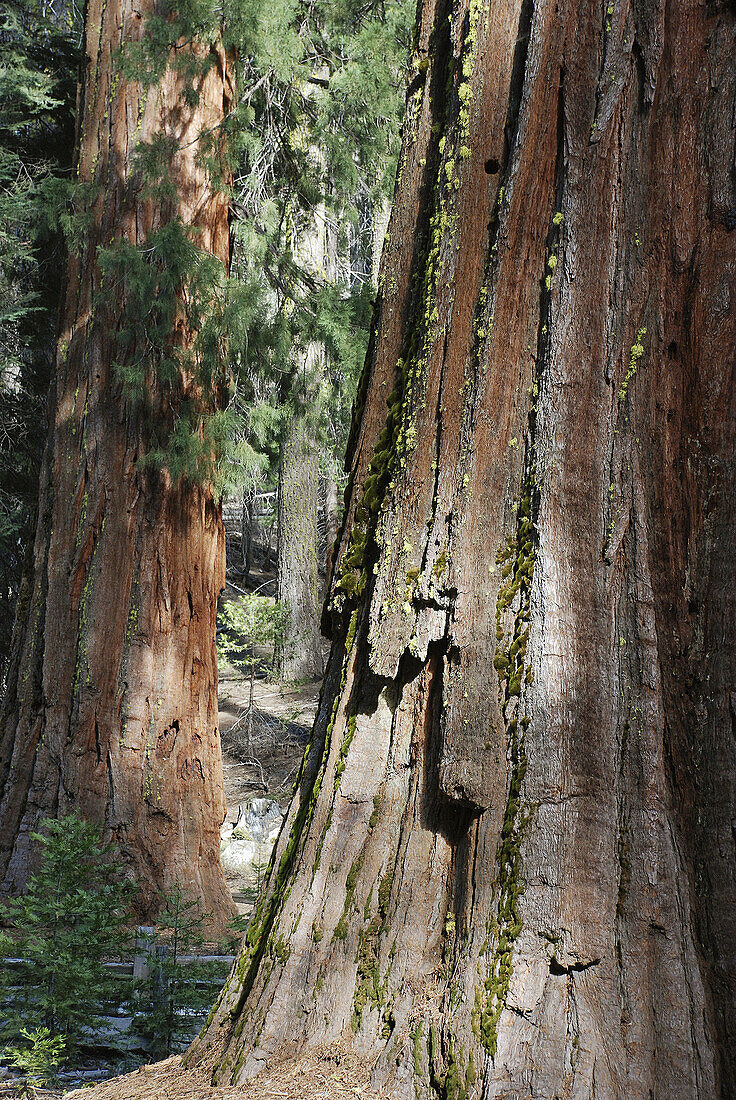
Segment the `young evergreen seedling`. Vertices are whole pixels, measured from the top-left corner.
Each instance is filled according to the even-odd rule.
[[[225,977],[222,964],[215,961],[192,961],[191,956],[202,952],[209,914],[201,912],[198,899],[191,897],[177,884],[165,893],[161,893],[162,908],[155,931],[148,937],[149,961],[148,974],[136,982],[131,1005],[134,1013],[132,1031],[143,1039],[149,1052],[155,1057],[165,1057],[186,1047],[195,1034]]]
[[[7,1047],[3,1053],[4,1059],[21,1072],[25,1079],[25,1085],[20,1094],[23,1098],[36,1096],[36,1089],[45,1086],[53,1081],[57,1070],[64,1060],[65,1038],[61,1036],[53,1036],[47,1027],[40,1027],[31,1032],[26,1028],[21,1028],[20,1035],[24,1045]]]
[[[39,869],[30,879],[26,895],[10,900],[0,907],[0,918],[10,933],[1,948],[5,959],[15,959],[9,974],[6,1005],[0,1037],[14,1041],[25,1029],[45,1027],[52,1036],[65,1035],[68,1051],[93,1040],[108,1001],[116,999],[113,981],[104,961],[119,956],[126,938],[126,927],[130,922],[129,904],[134,887],[125,877],[123,866],[114,860],[111,847],[103,845],[98,827],[71,814],[57,821],[44,819],[40,832],[32,836],[41,849]]]

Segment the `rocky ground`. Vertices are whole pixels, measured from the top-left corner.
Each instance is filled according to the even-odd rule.
[[[260,886],[281,821],[289,803],[316,709],[320,684],[286,685],[256,679],[253,686],[254,707],[248,723],[249,679],[226,672],[220,683],[220,726],[223,749],[223,765],[227,815],[223,827],[221,856],[227,879],[241,913],[249,912]]]

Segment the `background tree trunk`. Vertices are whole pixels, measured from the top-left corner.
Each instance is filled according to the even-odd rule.
[[[252,551],[256,495],[255,484],[251,482],[242,490],[241,535],[241,549],[242,569],[247,582],[250,572],[252,561]]]
[[[123,239],[136,244],[175,216],[195,231],[196,244],[228,264],[227,197],[214,190],[197,155],[199,136],[221,124],[232,92],[223,49],[212,48],[209,67],[198,83],[198,103],[190,109],[181,98],[184,77],[167,70],[159,84],[146,90],[121,76],[116,55],[121,45],[141,39],[153,3],[135,6],[125,0],[88,5],[86,35],[87,64],[80,110],[79,180],[100,185],[84,247],[70,261],[48,438],[41,480],[34,581],[21,607],[15,657],[3,715],[0,784],[0,872],[5,890],[21,890],[32,870],[30,836],[42,817],[74,811],[104,826],[105,837],[118,845],[140,885],[139,914],[152,917],[159,903],[155,891],[177,882],[200,898],[219,925],[235,911],[219,862],[219,827],[225,813],[218,730],[215,605],[224,581],[224,537],[218,504],[209,488],[172,483],[167,472],[144,472],[138,464],[150,443],[143,415],[124,395],[113,369],[122,314],[99,304],[101,275],[96,256],[97,246]],[[168,168],[176,199],[164,202],[145,197],[131,157],[137,146],[162,135],[174,140],[174,150]],[[171,425],[172,411],[159,381],[150,374],[146,396],[162,431]]]
[[[216,1080],[242,1081],[311,1045],[354,1042],[395,1097],[492,1097],[721,1098],[736,1095],[736,904],[734,831],[736,687],[736,387],[735,7],[698,0],[534,3],[530,0],[423,2],[377,320],[350,461],[352,480],[330,605],[335,640],[310,752],[242,953],[194,1058],[216,1049]]]
[[[374,287],[378,289],[381,265],[381,261],[385,240],[389,225],[391,213],[391,203],[385,198],[375,204],[373,211],[372,228],[371,273],[371,282]]]
[[[322,675],[323,669],[318,568],[319,463],[314,443],[310,436],[309,425],[302,416],[297,416],[286,426],[281,448],[279,471],[277,596],[289,613],[289,621],[277,657],[281,677],[288,680],[313,679]]]
[[[325,572],[328,584],[332,567],[336,541],[339,527],[340,511],[340,495],[334,467],[331,461],[324,476],[324,511],[325,533]]]
[[[311,341],[306,347],[295,350],[294,374],[292,379],[294,407],[283,431],[279,470],[277,596],[289,613],[284,638],[277,657],[281,678],[293,680],[319,678],[324,672],[320,618],[321,605],[318,568],[319,476],[318,406],[326,372],[326,353],[322,343]],[[294,251],[301,265],[305,265],[317,286],[335,274],[335,234],[328,225],[325,205],[321,203],[315,208],[312,223],[295,234]],[[315,161],[322,165],[324,157],[319,149],[311,149]]]

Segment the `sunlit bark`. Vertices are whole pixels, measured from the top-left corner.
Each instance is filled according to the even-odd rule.
[[[736,780],[736,389],[735,6],[694,0],[586,4],[579,0],[446,3],[422,2],[395,205],[383,262],[378,314],[351,452],[347,518],[330,595],[334,645],[311,746],[262,900],[220,1005],[192,1058],[217,1050],[216,1081],[242,1081],[308,1047],[349,1042],[375,1062],[375,1077],[396,1097],[726,1098],[736,1093],[736,901],[733,823]]]

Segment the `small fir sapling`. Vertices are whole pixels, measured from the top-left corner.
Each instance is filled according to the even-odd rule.
[[[9,933],[0,947],[4,959],[14,958],[6,992],[4,1022],[0,1027],[0,1038],[15,1040],[26,1027],[46,1027],[52,1036],[64,1035],[69,1052],[92,1039],[100,1024],[106,1003],[115,997],[113,981],[104,961],[119,956],[126,940],[126,927],[131,921],[129,905],[135,885],[126,879],[124,867],[114,859],[111,846],[103,845],[98,827],[71,814],[59,820],[46,819],[32,839],[41,848],[39,870],[30,878],[26,894],[0,905],[0,918]]]
[[[289,615],[288,609],[278,601],[252,593],[245,593],[236,601],[223,602],[218,615],[217,647],[219,660],[246,668],[250,679],[250,691],[248,707],[244,715],[246,744],[250,747],[252,731],[254,699],[254,683],[259,657],[258,650],[270,649],[274,652],[282,645],[288,627]]]
[[[205,940],[204,932],[210,915],[200,911],[198,899],[189,896],[178,884],[166,893],[161,893],[162,908],[155,931],[148,937],[149,959],[148,975],[136,981],[130,1006],[133,1011],[132,1031],[144,1041],[149,1052],[156,1057],[164,1057],[185,1048],[201,1023],[226,975],[222,963],[209,961],[191,961],[182,957],[201,953]]]
[[[35,1097],[37,1088],[41,1088],[52,1082],[55,1078],[57,1069],[64,1061],[65,1038],[61,1036],[53,1036],[47,1027],[41,1027],[31,1031],[21,1027],[20,1036],[24,1045],[7,1047],[3,1052],[3,1058],[12,1066],[21,1072],[25,1079],[25,1086],[20,1093],[21,1097]]]

